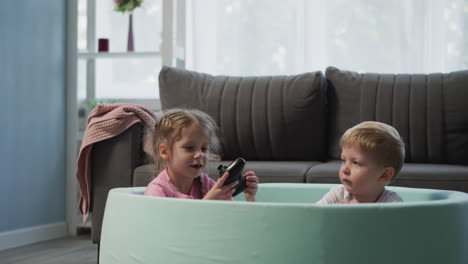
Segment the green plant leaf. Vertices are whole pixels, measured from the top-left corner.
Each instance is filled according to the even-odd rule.
[[[114,8],[114,11],[119,12],[129,12],[133,11],[136,7],[140,7],[142,3],[142,1],[128,0],[126,0],[122,2]]]

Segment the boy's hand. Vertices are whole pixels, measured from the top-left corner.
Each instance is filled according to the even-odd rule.
[[[244,195],[246,200],[249,201],[256,201],[255,196],[258,189],[258,182],[259,182],[258,178],[253,171],[249,171],[245,173],[246,179],[246,183],[245,183],[247,187],[244,191]]]
[[[221,178],[219,178],[213,186],[204,197],[203,200],[231,200],[232,198],[232,194],[235,190],[233,188],[238,184],[238,180],[230,184],[223,186],[223,185],[229,174],[228,172],[225,172]]]

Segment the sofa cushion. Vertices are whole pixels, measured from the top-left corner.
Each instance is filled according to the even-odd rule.
[[[148,164],[140,166],[135,168],[133,175],[132,186],[135,187],[141,187],[146,186],[153,180],[155,173],[155,167],[154,163],[150,163],[152,164]]]
[[[306,175],[306,183],[340,183],[339,176],[339,170],[341,165],[341,161],[331,161],[319,164],[318,164],[309,169]]]
[[[342,70],[329,66],[326,71],[326,77],[329,83],[329,155],[334,159],[340,159],[340,149],[338,143],[341,136],[347,129],[363,121],[372,120],[383,122],[394,126],[403,138],[406,145],[406,161],[418,163],[443,163],[468,165],[468,112],[465,107],[468,100],[468,70],[444,74],[440,73],[424,74],[392,74],[360,73]]]
[[[321,162],[305,161],[257,161],[247,161],[244,172],[251,170],[254,171],[259,180],[260,183],[271,183],[275,182],[294,183],[305,183],[306,174],[309,168],[320,163]],[[221,162],[210,162],[207,168],[207,172],[213,179],[217,179],[219,175],[217,168],[220,164],[228,166],[231,161],[223,161]]]
[[[161,106],[163,110],[174,107],[197,108],[211,115],[220,127],[224,144],[224,159],[231,160],[241,156],[248,160],[279,160],[298,161],[303,160],[314,161],[326,159],[326,84],[323,74],[319,72],[306,73],[297,75],[285,76],[238,77],[230,76],[216,76],[169,67],[163,67],[159,76]]]
[[[309,168],[320,163],[321,162],[303,161],[290,161],[292,162],[280,161],[273,162],[271,161],[248,161],[244,169],[244,172],[251,170],[255,171],[260,183],[282,182],[289,183],[304,183],[306,178],[306,173],[308,172]],[[135,169],[133,177],[133,186],[135,187],[146,186],[153,178],[155,168],[153,164],[149,164],[140,166]],[[218,165],[229,165],[231,161],[219,161],[221,162],[211,161],[206,168],[206,172],[212,179],[217,180],[219,176]]]
[[[393,186],[399,186],[421,188],[453,190],[468,192],[468,167],[459,165],[441,164],[407,163],[405,163],[400,173],[391,184]],[[322,163],[312,167],[306,174],[306,183],[340,183],[339,178],[339,170],[341,165],[341,161],[334,161]]]

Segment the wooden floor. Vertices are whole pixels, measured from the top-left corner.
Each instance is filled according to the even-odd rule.
[[[97,245],[92,243],[88,234],[83,236],[62,238],[16,248],[0,251],[0,263],[3,264],[47,264],[97,264]]]

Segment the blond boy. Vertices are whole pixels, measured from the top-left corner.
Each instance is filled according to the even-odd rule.
[[[365,121],[349,129],[345,132],[340,140],[340,145],[342,149],[341,157],[342,163],[339,173],[339,177],[342,184],[334,187],[316,204],[355,203],[398,202],[402,201],[401,197],[395,192],[385,189],[385,186],[388,184],[397,176],[401,169],[405,158],[405,150],[404,143],[396,129],[384,123],[371,121]]]

